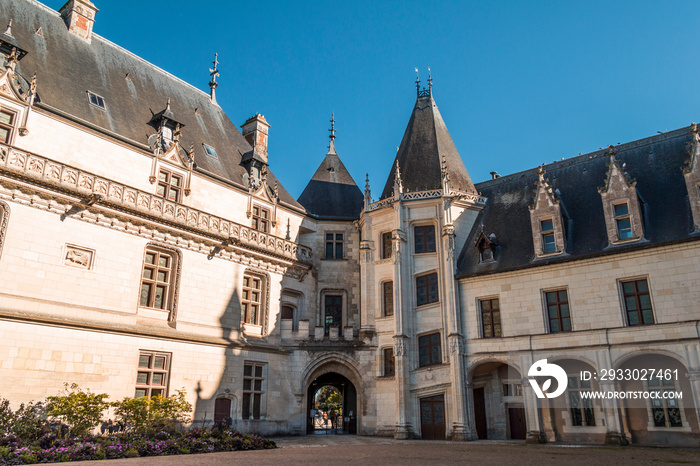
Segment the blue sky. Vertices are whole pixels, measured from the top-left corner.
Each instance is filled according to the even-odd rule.
[[[208,72],[215,51],[219,53],[220,72],[217,101],[239,127],[253,113],[263,113],[271,125],[269,142],[270,166],[293,196],[297,198],[327,152],[330,112],[335,111],[337,134],[336,149],[361,189],[368,171],[374,198],[380,195],[415,101],[415,67],[419,68],[424,85],[429,65],[433,71],[433,94],[453,139],[474,182],[489,180],[492,169],[506,175],[554,161],[685,126],[700,119],[696,84],[700,69],[696,48],[697,2],[601,1],[574,2],[478,1],[335,1],[265,1],[147,2],[128,0],[93,0],[98,9],[95,32],[207,92]],[[51,8],[59,9],[64,1],[45,1]]]

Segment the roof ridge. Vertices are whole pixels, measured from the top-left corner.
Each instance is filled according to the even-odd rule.
[[[56,16],[60,17],[60,13],[59,12],[44,4],[36,0],[24,0],[27,1],[27,2],[39,7]]]
[[[620,152],[643,147],[665,140],[673,139],[683,135],[685,131],[689,129],[690,125],[677,129],[627,142],[613,147]],[[608,147],[583,154],[562,160],[554,161],[548,164],[540,165],[548,172],[584,163],[589,160],[607,156],[608,154]],[[495,179],[488,179],[475,184],[476,185],[496,185],[510,181],[516,178],[520,178],[531,172],[536,172],[540,166],[537,166],[506,175],[503,175]]]

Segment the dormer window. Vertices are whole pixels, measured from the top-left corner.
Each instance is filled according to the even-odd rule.
[[[627,239],[633,238],[630,215],[628,205],[627,203],[620,204],[614,205],[614,209],[615,221],[618,239],[622,240]]]
[[[157,194],[171,201],[178,202],[181,200],[182,186],[182,176],[171,172],[167,170],[161,169],[159,172],[158,177]]]
[[[479,252],[479,263],[490,262],[494,261],[494,250],[496,245],[495,242],[496,237],[492,233],[488,238],[482,230],[479,236],[475,245]]]
[[[557,252],[557,250],[554,231],[554,227],[552,219],[546,220],[540,220],[540,232],[542,243],[542,250],[544,254]]]
[[[171,128],[167,126],[163,126],[162,129],[162,136],[165,141],[171,142],[172,140],[173,133]]]
[[[92,105],[104,110],[106,109],[105,104],[104,98],[90,91],[87,92],[88,96],[89,102]]]

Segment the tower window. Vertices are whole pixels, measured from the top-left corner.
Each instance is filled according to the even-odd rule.
[[[342,233],[338,233],[328,232],[326,234],[325,251],[325,255],[326,259],[343,259],[343,252],[344,236]]]
[[[436,252],[435,229],[433,225],[426,225],[424,226],[417,226],[414,228],[415,240],[415,253],[429,253]]]

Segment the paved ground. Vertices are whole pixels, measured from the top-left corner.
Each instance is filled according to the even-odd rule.
[[[290,464],[345,464],[418,465],[462,464],[473,463],[483,465],[541,465],[546,464],[567,465],[582,464],[586,465],[607,464],[619,465],[700,464],[700,449],[676,448],[612,447],[552,445],[529,445],[516,441],[482,441],[470,442],[424,441],[415,440],[401,441],[385,438],[350,436],[314,435],[301,437],[282,437],[274,439],[279,448],[272,450],[204,454],[80,462],[81,466],[136,466],[140,465],[159,466],[206,466],[240,464],[271,465]]]

